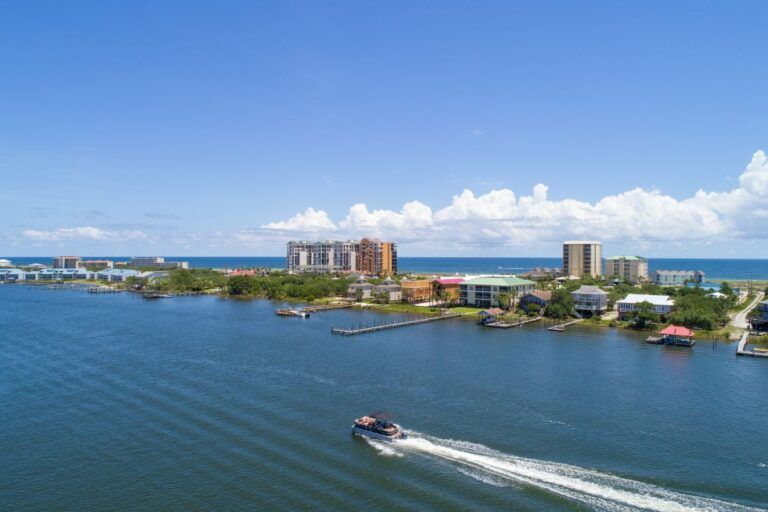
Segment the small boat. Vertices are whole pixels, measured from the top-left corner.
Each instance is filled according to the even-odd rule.
[[[646,342],[652,344],[664,344],[664,340],[662,337],[654,336],[649,336],[646,338]]]
[[[151,299],[170,298],[173,296],[169,293],[147,293],[142,295],[143,298]]]
[[[353,433],[359,435],[387,441],[392,441],[396,439],[403,439],[407,437],[405,433],[400,426],[391,421],[391,415],[379,412],[363,416],[355,420],[351,428]]]
[[[276,309],[276,315],[281,316],[295,316],[303,318],[310,318],[310,313],[301,309]]]

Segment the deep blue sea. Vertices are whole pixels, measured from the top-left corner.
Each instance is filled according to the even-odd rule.
[[[561,258],[552,257],[508,258],[489,258],[467,257],[453,258],[431,257],[399,257],[399,270],[424,273],[459,274],[495,273],[514,274],[521,273],[536,267],[560,267],[562,263]],[[702,270],[710,279],[768,280],[768,259],[686,259],[652,258],[649,261],[649,270],[665,269],[684,270]],[[189,261],[191,268],[233,268],[252,267],[285,268],[285,257],[166,257],[166,261]],[[6,257],[15,263],[20,264],[41,263],[50,264],[51,257]],[[130,256],[119,257],[88,256],[89,259],[129,260]]]
[[[0,284],[0,511],[28,512],[337,510],[342,511],[515,511],[528,512],[641,511],[732,512],[768,508],[768,360],[735,356],[735,345],[701,340],[693,349],[645,344],[643,334],[577,326],[562,333],[550,332],[541,324],[506,330],[481,328],[472,320],[455,319],[354,337],[332,335],[329,327],[393,318],[373,311],[339,310],[315,314],[309,319],[276,317],[277,304],[266,300],[228,300],[211,296],[147,300],[130,293],[88,294],[82,287]],[[408,440],[387,445],[350,435],[353,418],[379,410],[392,412],[410,435]]]

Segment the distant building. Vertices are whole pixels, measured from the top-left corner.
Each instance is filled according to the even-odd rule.
[[[291,273],[324,273],[347,272],[361,272],[368,275],[393,275],[397,273],[397,254],[396,243],[372,239],[363,239],[358,241],[354,240],[342,241],[290,241],[287,245],[286,269]]]
[[[426,279],[411,280],[403,279],[400,283],[402,290],[402,297],[406,302],[413,303],[417,303],[429,301],[433,298],[434,288],[434,281]]]
[[[82,262],[82,258],[77,256],[58,256],[53,258],[53,269],[72,269],[80,267]]]
[[[581,316],[600,316],[607,311],[608,293],[596,286],[591,286],[583,285],[578,289],[570,293],[574,303],[574,308]]]
[[[181,261],[166,262],[164,257],[132,257],[128,263],[128,266],[136,268],[160,268],[169,269],[178,268],[187,269],[189,266],[189,262]]]
[[[705,273],[701,271],[683,270],[655,270],[653,277],[653,283],[663,286],[684,286],[687,282],[702,283],[705,281]]]
[[[665,295],[629,294],[623,299],[616,302],[616,309],[620,319],[625,320],[635,311],[640,303],[645,302],[650,303],[653,307],[654,312],[663,317],[665,317],[672,312],[675,303],[669,296]]]
[[[10,267],[12,266],[12,262],[10,260],[6,259],[0,259],[0,268],[5,268]]]
[[[364,277],[359,277],[356,282],[350,285],[347,290],[347,297],[351,299],[360,300],[370,299],[372,297],[373,285],[367,281]]]
[[[474,277],[463,282],[459,285],[460,291],[459,301],[463,305],[467,305],[486,308],[499,306],[498,296],[502,293],[506,293],[515,296],[520,297],[526,293],[533,291],[536,287],[536,283],[532,281],[515,277]]]
[[[385,294],[388,302],[400,302],[402,299],[402,288],[399,284],[395,282],[388,276],[383,282],[377,285],[374,285],[372,291],[374,298],[378,295]]]
[[[589,275],[595,277],[600,277],[602,273],[602,243],[598,241],[566,241],[563,245],[563,272],[565,276],[574,276],[580,278]]]
[[[80,262],[80,267],[94,269],[113,268],[115,263],[111,260],[84,260]]]
[[[47,266],[43,264],[37,263],[33,263],[31,264],[24,266],[32,270],[41,270],[47,268]]]
[[[616,279],[631,283],[636,283],[643,282],[648,280],[648,259],[638,256],[614,256],[606,259],[605,266],[605,277],[611,279]]]
[[[563,268],[536,267],[529,271],[518,275],[521,276],[520,277],[537,281],[542,280],[546,280],[555,279],[563,275]]]
[[[100,280],[111,282],[124,282],[130,277],[139,277],[139,272],[135,270],[129,269],[106,269],[96,273],[96,278]]]

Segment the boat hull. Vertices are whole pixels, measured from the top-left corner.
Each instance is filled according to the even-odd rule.
[[[399,431],[395,434],[390,436],[369,430],[358,427],[354,424],[352,427],[352,432],[355,434],[385,441],[393,441],[397,439],[404,439],[408,436],[401,430],[397,430]]]

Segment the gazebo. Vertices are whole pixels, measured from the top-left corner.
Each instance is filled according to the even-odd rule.
[[[660,335],[663,342],[668,345],[691,346],[695,345],[694,332],[686,327],[670,325],[657,333]]]

